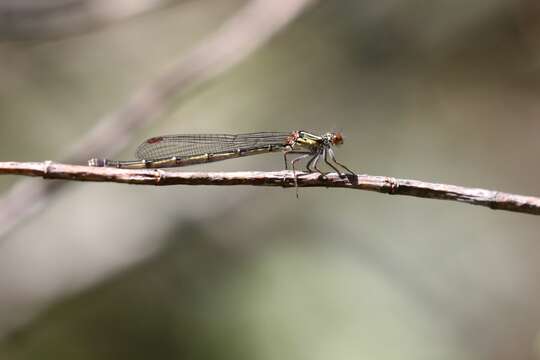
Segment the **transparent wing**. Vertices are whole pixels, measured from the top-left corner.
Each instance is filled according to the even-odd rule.
[[[148,139],[139,146],[136,151],[136,157],[140,160],[153,160],[166,158],[170,158],[175,156],[180,158],[206,154],[212,154],[272,146],[277,147],[283,147],[287,145],[291,132],[259,132],[255,133],[250,133],[234,135],[224,134],[197,134],[171,135],[159,136]]]

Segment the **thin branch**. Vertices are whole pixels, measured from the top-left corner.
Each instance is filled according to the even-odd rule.
[[[273,36],[299,15],[316,0],[252,0],[241,9],[218,30],[201,41],[200,44],[169,69],[134,94],[132,98],[117,111],[101,119],[97,124],[69,153],[62,161],[68,163],[85,163],[89,157],[106,155],[113,156],[121,150],[130,142],[133,131],[147,125],[163,113],[172,99],[214,78],[239,63],[249,55],[264,44]],[[32,182],[22,181],[14,186],[7,195],[0,200],[0,237],[6,234],[20,222],[44,208],[48,200],[63,187],[64,182],[36,184]]]
[[[66,0],[46,1],[38,0],[26,1],[13,0],[0,2],[0,39],[15,40],[39,40],[67,36],[99,26],[115,22],[168,5],[173,0],[141,0],[137,1],[121,0],[113,3],[109,0]]]
[[[0,175],[9,174],[67,180],[101,182],[111,182],[128,184],[161,186],[172,185],[242,185],[294,187],[294,178],[291,171],[268,172],[177,172],[154,169],[145,169],[139,170],[93,167],[61,164],[48,161],[23,163],[13,162],[0,162]],[[540,198],[506,193],[476,188],[469,188],[458,186],[382,176],[361,175],[341,177],[334,173],[323,176],[316,174],[298,173],[298,187],[315,187],[342,188],[364,190],[396,195],[404,195],[425,198],[455,201],[476,205],[488,207],[492,209],[540,215]]]

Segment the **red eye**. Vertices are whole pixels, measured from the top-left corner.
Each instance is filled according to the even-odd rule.
[[[332,144],[335,145],[339,145],[343,144],[343,137],[342,133],[338,132],[336,133],[334,133],[332,139]]]

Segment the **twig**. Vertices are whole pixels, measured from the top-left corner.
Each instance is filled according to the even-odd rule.
[[[188,90],[209,80],[237,64],[262,45],[297,16],[315,0],[252,0],[217,31],[201,41],[200,45],[196,47],[176,64],[140,90],[123,106],[117,111],[103,118],[71,151],[62,161],[68,163],[85,163],[89,157],[106,155],[113,156],[129,143],[132,131],[148,124],[159,116],[166,108],[171,99],[184,93]],[[47,183],[37,184],[24,181],[17,184],[0,202],[0,238],[20,222],[43,208],[50,197],[63,187],[64,183]]]
[[[0,162],[0,174],[10,174],[67,180],[123,183],[127,184],[163,186],[170,185],[242,185],[294,187],[294,178],[291,171],[267,172],[177,172],[154,169],[131,170],[123,169],[93,167],[61,164],[48,161],[23,163],[13,162]],[[364,190],[396,195],[403,195],[434,199],[457,201],[475,205],[488,207],[492,209],[540,215],[540,198],[506,193],[476,188],[468,188],[459,186],[380,176],[361,175],[341,177],[334,173],[323,176],[316,174],[298,173],[298,187],[314,187],[343,188]]]
[[[6,1],[0,2],[0,39],[35,40],[66,36],[95,27],[122,20],[167,5],[171,0],[161,0],[117,1],[113,4],[108,0],[46,1],[35,0],[33,1]]]

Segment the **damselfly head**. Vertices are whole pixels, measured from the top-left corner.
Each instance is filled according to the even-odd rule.
[[[339,145],[343,144],[343,136],[341,132],[336,132],[334,133],[329,133],[330,138],[330,142],[334,145]]]

